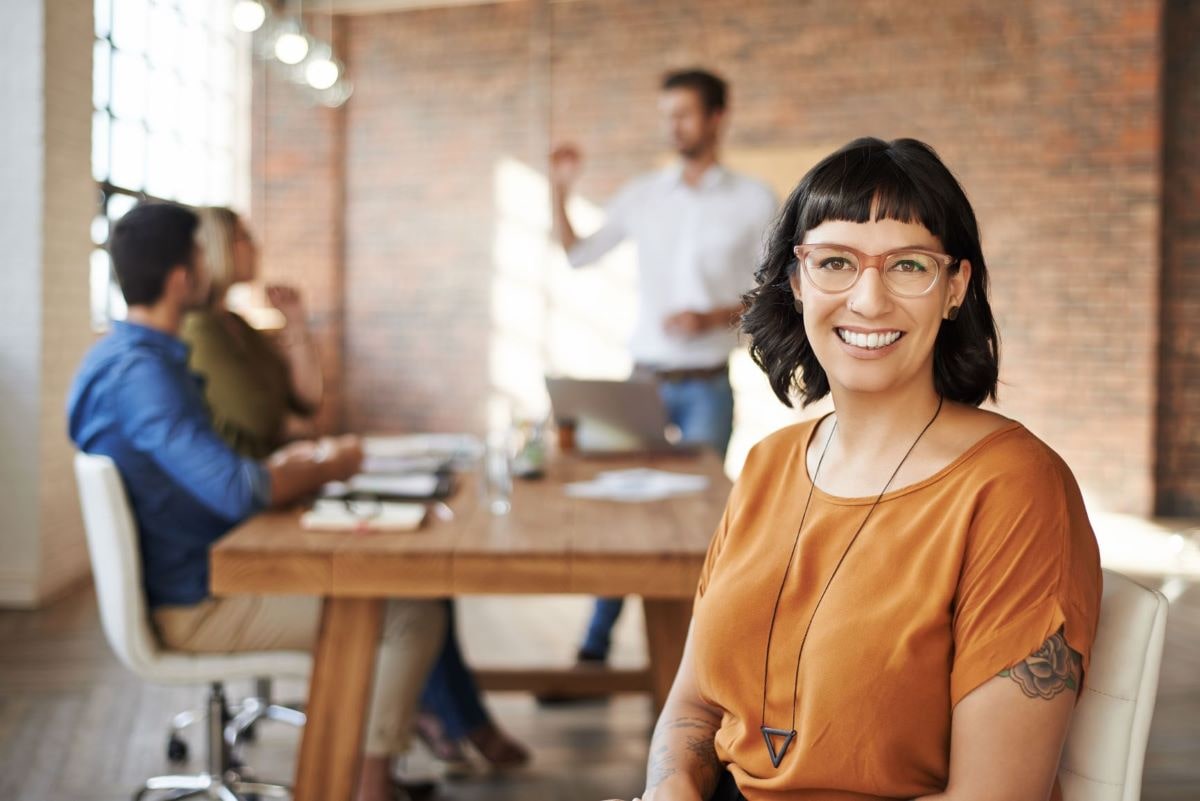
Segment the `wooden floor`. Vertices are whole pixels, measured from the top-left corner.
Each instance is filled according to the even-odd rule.
[[[91,588],[85,585],[49,608],[36,612],[0,611],[0,801],[125,801],[144,777],[170,771],[164,756],[165,726],[172,712],[199,704],[203,691],[195,688],[162,688],[143,685],[112,657],[100,629]],[[496,694],[488,702],[503,725],[535,750],[534,766],[517,776],[479,777],[442,783],[439,798],[458,801],[526,801],[531,798],[561,801],[629,798],[641,789],[646,746],[653,721],[648,700],[634,695],[567,709],[541,709],[523,694]],[[1200,798],[1200,587],[1187,591],[1172,607],[1159,699],[1146,766],[1143,801],[1195,801]],[[528,598],[470,598],[462,603],[461,626],[468,654],[474,662],[519,667],[553,659],[567,662],[588,610],[582,598]],[[267,727],[247,755],[263,778],[285,779],[291,775],[297,735],[275,724]],[[639,609],[632,603],[618,626],[614,656],[616,663],[636,667],[643,658]],[[278,695],[296,697],[301,688],[284,685]],[[192,736],[193,754],[200,756],[200,738]],[[428,761],[417,758],[415,768],[425,767]],[[235,684],[232,693],[249,689]]]

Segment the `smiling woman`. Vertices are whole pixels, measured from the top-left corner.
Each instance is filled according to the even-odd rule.
[[[779,431],[753,448],[715,534],[699,582],[691,631],[674,685],[657,725],[648,767],[645,801],[801,801],[909,799],[924,801],[1060,799],[1055,772],[1074,704],[1087,669],[1098,617],[1101,585],[1098,550],[1074,476],[1058,455],[1017,422],[977,407],[996,392],[999,341],[987,296],[987,272],[973,212],[963,190],[930,147],[914,140],[861,139],[829,156],[804,177],[780,213],[744,317],[753,356],[785,404],[797,393],[805,405],[831,394],[835,413]]]
[[[938,326],[932,355],[935,385],[944,397],[973,405],[995,397],[999,365],[998,337],[988,298],[988,278],[974,213],[960,185],[928,145],[909,139],[886,143],[876,139],[861,139],[826,158],[801,181],[786,202],[769,241],[767,255],[757,274],[758,286],[748,295],[743,327],[752,340],[751,355],[768,376],[776,395],[789,406],[792,392],[797,390],[806,405],[829,394],[829,380],[805,328],[797,325],[796,300],[803,302],[799,278],[804,275],[816,288],[835,293],[853,289],[872,262],[865,252],[844,248],[851,243],[837,240],[836,233],[853,235],[847,224],[883,223],[902,250],[881,254],[879,279],[896,298],[940,294],[967,264],[966,288],[946,310],[954,325]],[[920,263],[932,277],[927,284],[899,275],[896,268],[911,270]],[[841,255],[843,262],[830,262],[830,256]],[[919,251],[904,259],[904,249]],[[828,274],[845,264],[837,277]],[[827,245],[842,245],[831,254]]]

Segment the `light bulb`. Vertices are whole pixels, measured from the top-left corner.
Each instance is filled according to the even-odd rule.
[[[297,65],[308,55],[309,45],[307,37],[300,33],[288,31],[280,34],[275,43],[274,50],[276,58],[281,62],[288,65]]]
[[[309,59],[305,66],[305,79],[312,88],[319,90],[326,90],[333,86],[340,76],[341,68],[337,62],[326,56]]]
[[[232,11],[232,20],[234,25],[238,30],[249,33],[256,31],[262,26],[266,18],[266,10],[259,0],[237,0]]]

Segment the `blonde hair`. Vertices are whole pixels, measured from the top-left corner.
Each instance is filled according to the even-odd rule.
[[[200,223],[195,237],[203,250],[203,265],[211,281],[209,300],[210,304],[221,300],[229,288],[235,281],[236,269],[235,246],[238,238],[238,230],[240,219],[236,212],[224,207],[201,207],[196,210]]]

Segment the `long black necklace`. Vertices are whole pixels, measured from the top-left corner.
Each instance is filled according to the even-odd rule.
[[[796,715],[800,661],[813,620],[828,589],[854,543],[909,456],[940,414],[944,400],[940,395],[937,409],[898,464],[873,503],[836,564],[818,598],[812,614],[805,628],[797,655],[793,689],[792,717],[790,729],[771,728],[766,725],[767,694],[770,650],[774,627],[782,595],[796,552],[821,466],[837,426],[836,419],[824,445],[812,478],[809,491],[795,539],[773,608],[764,660],[763,698],[760,728],[773,766],[778,768],[796,735]],[[779,738],[779,746],[774,738]]]

